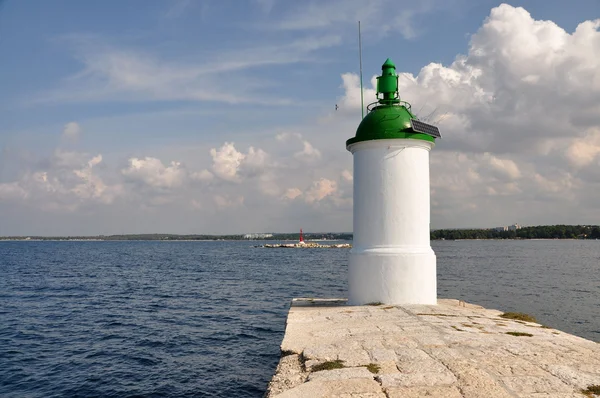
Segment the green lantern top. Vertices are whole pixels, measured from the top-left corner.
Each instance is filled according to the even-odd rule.
[[[396,68],[393,62],[388,58],[382,66],[382,75],[377,77],[377,97],[382,104],[392,104],[400,102],[398,91],[398,77],[395,71]],[[383,94],[383,98],[379,98],[379,94]]]
[[[377,78],[377,102],[370,104],[367,108],[369,112],[363,119],[358,127],[355,137],[347,140],[346,146],[359,142],[371,140],[409,138],[435,142],[435,137],[431,135],[414,129],[411,120],[418,120],[416,116],[412,114],[410,104],[401,100],[398,91],[398,77],[394,63],[388,58],[382,66],[382,75]],[[433,128],[437,130],[434,126],[425,125]],[[421,126],[426,124],[420,122]]]

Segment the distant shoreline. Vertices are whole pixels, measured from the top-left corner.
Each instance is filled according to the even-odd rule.
[[[591,240],[600,239],[600,227],[596,225],[554,225],[532,226],[523,227],[516,224],[509,227],[501,227],[485,229],[455,229],[433,230],[430,235],[432,240],[454,240],[477,239],[484,240],[495,239],[538,240],[568,239]]]
[[[0,242],[224,242],[245,241],[250,242],[281,241],[286,242],[298,240],[284,239],[206,239],[202,240],[198,239],[172,239],[168,240],[154,239],[121,239],[117,240],[109,239],[59,239],[55,238],[39,239],[2,238],[0,238]],[[586,238],[584,239],[576,238],[504,238],[506,239],[498,238],[480,239],[474,238],[468,238],[466,239],[433,239],[430,241],[553,241],[557,240],[564,241],[591,240],[600,240],[599,238]],[[306,242],[317,242],[326,240],[316,240],[306,239]],[[348,241],[348,239],[337,239],[337,241]]]
[[[143,234],[96,236],[0,236],[0,241],[33,241],[37,242],[42,241],[205,241],[246,241],[250,242],[263,241],[298,241],[300,236],[297,233],[293,234],[274,234],[271,236],[263,238],[246,238],[242,235],[226,235],[222,236],[218,235],[191,235],[159,234]],[[305,233],[303,238],[307,241],[341,241],[352,240],[352,233]]]

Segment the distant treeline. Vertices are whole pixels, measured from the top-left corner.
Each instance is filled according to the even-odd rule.
[[[167,234],[125,234],[123,235],[76,236],[56,236],[52,237],[46,236],[14,236],[0,237],[0,240],[97,240],[114,241],[137,240],[151,241],[164,240],[248,240],[242,235],[189,235]],[[304,240],[318,240],[322,239],[333,240],[352,240],[352,233],[304,233]],[[299,233],[274,233],[272,237],[254,238],[252,240],[299,240]]]
[[[431,240],[437,240],[444,239],[448,240],[461,239],[600,239],[600,226],[568,225],[549,225],[547,226],[541,226],[523,227],[519,229],[508,231],[499,231],[495,229],[450,229],[436,230],[431,232]]]
[[[431,240],[482,239],[600,239],[600,226],[570,225],[549,225],[542,226],[523,227],[517,230],[505,231],[499,231],[495,229],[444,229],[431,231]],[[51,237],[25,236],[0,237],[0,240],[102,240],[110,241],[143,240],[147,241],[166,240],[246,240],[245,235],[188,235],[166,234],[125,234],[123,235],[76,236]],[[352,233],[304,233],[305,240],[352,240]],[[251,240],[299,240],[299,233],[273,233],[273,237],[258,237]]]

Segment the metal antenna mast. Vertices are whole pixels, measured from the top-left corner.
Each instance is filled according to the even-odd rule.
[[[362,45],[361,38],[360,21],[358,21],[358,27],[359,49],[359,53],[360,75],[360,81],[361,103],[361,115],[363,119],[364,117],[364,108],[363,89],[363,85],[362,64]]]

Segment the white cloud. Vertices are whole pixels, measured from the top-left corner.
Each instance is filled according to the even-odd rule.
[[[67,151],[59,149],[56,149],[50,159],[50,167],[57,169],[71,169],[79,167],[87,162],[87,154],[85,153],[73,151]]]
[[[81,131],[82,131],[80,125],[76,122],[69,122],[64,126],[62,134],[62,139],[66,141],[77,141],[79,138]]]
[[[284,132],[276,135],[276,140],[281,142],[285,142],[294,137],[301,140],[302,138],[302,134],[298,133]]]
[[[305,196],[305,201],[310,204],[321,201],[337,192],[337,184],[335,181],[324,178],[322,178],[317,181],[313,182],[310,188],[306,191]]]
[[[546,141],[568,136],[572,137],[585,135],[588,129],[600,123],[600,56],[600,31],[600,20],[583,22],[571,35],[551,21],[536,21],[523,9],[504,4],[493,9],[482,27],[472,36],[468,55],[459,55],[450,66],[432,63],[423,67],[417,76],[401,72],[399,80],[401,97],[410,101],[421,118],[429,114],[432,122],[438,121],[443,135],[445,148],[498,154],[511,152],[536,154],[546,145]],[[347,92],[340,103],[345,106],[359,107],[360,92],[356,75],[346,75],[343,82]],[[373,98],[369,92],[365,98]]]
[[[348,182],[353,182],[353,174],[348,170],[343,170],[341,174],[342,179]]]
[[[600,128],[590,128],[586,136],[573,139],[566,149],[566,156],[569,162],[574,166],[578,168],[592,164],[600,153]]]
[[[384,36],[390,33],[399,32],[403,37],[408,39],[416,36],[419,28],[413,24],[417,16],[431,12],[435,10],[441,11],[449,3],[429,0],[419,2],[383,0],[372,0],[368,2],[357,0],[331,0],[326,2],[313,1],[298,3],[296,8],[283,17],[275,26],[280,29],[289,30],[304,30],[311,31],[329,29],[338,31],[342,28],[351,28],[354,32],[358,20],[362,21],[362,31],[368,33],[372,36]]]
[[[285,142],[289,142],[294,140],[299,141],[302,145],[302,150],[295,152],[293,155],[296,159],[305,162],[312,162],[321,158],[321,152],[316,148],[307,140],[299,133],[284,132],[276,135],[276,140],[283,143]]]
[[[96,199],[103,203],[107,204],[112,203],[115,199],[123,193],[123,188],[121,185],[107,186],[101,178],[93,173],[93,167],[102,162],[102,155],[97,155],[88,161],[86,166],[78,170],[73,170],[73,173],[82,180],[82,181],[70,190],[78,197],[82,199]]]
[[[236,149],[234,143],[226,142],[218,149],[213,147],[210,152],[213,161],[212,166],[213,173],[218,177],[224,180],[238,183],[242,181],[242,177],[247,178],[259,177],[263,181],[270,180],[267,175],[270,168],[275,166],[269,163],[269,156],[264,150],[250,146],[247,153],[244,154]]]
[[[9,199],[23,199],[23,204],[51,211],[76,211],[82,202],[109,204],[124,193],[120,184],[107,184],[95,171],[95,167],[102,162],[102,155],[97,155],[90,158],[87,154],[75,152],[67,152],[56,150],[48,162],[41,162],[47,167],[43,171],[26,171],[19,180],[8,183],[0,184],[0,198]]]
[[[43,171],[31,173],[26,173],[20,182],[30,193],[39,193],[41,192],[60,195],[64,195],[69,191],[65,186],[73,181],[67,176],[74,171],[69,169],[66,173],[61,170],[52,169],[49,171]]]
[[[553,22],[534,20],[526,10],[504,4],[493,9],[479,30],[471,37],[468,54],[457,56],[453,63],[446,66],[434,63],[424,66],[417,75],[399,72],[400,96],[410,102],[418,116],[440,126],[443,137],[431,153],[432,209],[432,226],[484,226],[500,222],[510,214],[513,222],[516,216],[529,222],[556,222],[556,217],[564,217],[562,222],[583,219],[584,210],[577,204],[593,196],[600,180],[600,64],[600,20],[583,22],[570,34]],[[358,78],[355,74],[347,74],[342,77],[345,94],[340,100],[339,118],[360,110],[360,92]],[[369,79],[370,84],[365,91],[365,104],[373,100],[375,80]]]
[[[287,199],[292,200],[302,195],[302,191],[300,189],[296,188],[291,188],[287,189],[283,196],[283,198]]]
[[[208,182],[213,180],[214,178],[214,174],[209,171],[205,169],[198,172],[192,172],[189,177],[193,180],[204,182]]]
[[[360,85],[360,81],[359,76],[353,73],[345,73],[341,75],[342,81],[341,87],[345,90],[345,94],[341,99],[338,112],[343,113],[356,113],[356,109],[360,113],[361,100]],[[363,90],[363,102],[365,106],[374,101],[376,96],[376,90],[372,87],[376,87],[376,78],[375,76],[370,80],[371,88],[367,87],[366,81]]]
[[[268,164],[268,156],[266,152],[259,148],[257,149],[251,146],[248,150],[248,153],[244,156],[243,161],[243,166],[249,173],[254,174],[260,173],[264,171]]]
[[[301,151],[294,153],[294,157],[300,160],[307,161],[317,160],[321,158],[321,152],[317,149],[312,146],[312,144],[305,140],[303,142],[303,148]]]
[[[24,189],[16,182],[9,183],[0,183],[0,200],[11,200],[26,199],[28,196],[28,192]]]
[[[86,36],[72,36],[67,40],[76,49],[75,58],[83,64],[82,70],[64,80],[61,86],[53,90],[36,95],[30,102],[49,102],[136,101],[195,101],[224,102],[234,104],[249,103],[267,105],[289,105],[292,100],[264,92],[265,81],[252,73],[254,69],[267,66],[314,62],[320,59],[314,55],[321,50],[342,44],[339,35],[324,35],[304,37],[291,41],[280,41],[275,44],[252,47],[245,46],[224,51],[204,54],[195,61],[186,56],[186,62],[174,61],[172,57],[165,58],[151,52],[110,44],[103,40]],[[223,73],[227,73],[227,81],[236,91],[223,90],[220,84]]]
[[[487,153],[483,155],[488,162],[489,166],[497,175],[508,179],[513,180],[517,179],[521,177],[521,173],[518,167],[515,162],[509,159],[502,159]]]
[[[139,158],[134,158],[129,159],[127,168],[120,170],[123,175],[134,181],[139,181],[149,186],[156,188],[174,188],[182,185],[186,177],[186,172],[180,162],[172,161],[169,166],[165,166],[159,159],[151,157]]]
[[[210,149],[210,154],[213,160],[212,171],[219,177],[225,180],[236,182],[240,180],[238,175],[239,167],[246,156],[235,149],[234,143],[225,142],[222,147],[218,149],[214,148]]]
[[[534,180],[540,189],[548,193],[558,194],[570,196],[572,190],[577,182],[571,174],[567,172],[563,172],[556,176],[552,176],[552,178],[548,178],[540,174],[535,173]]]

